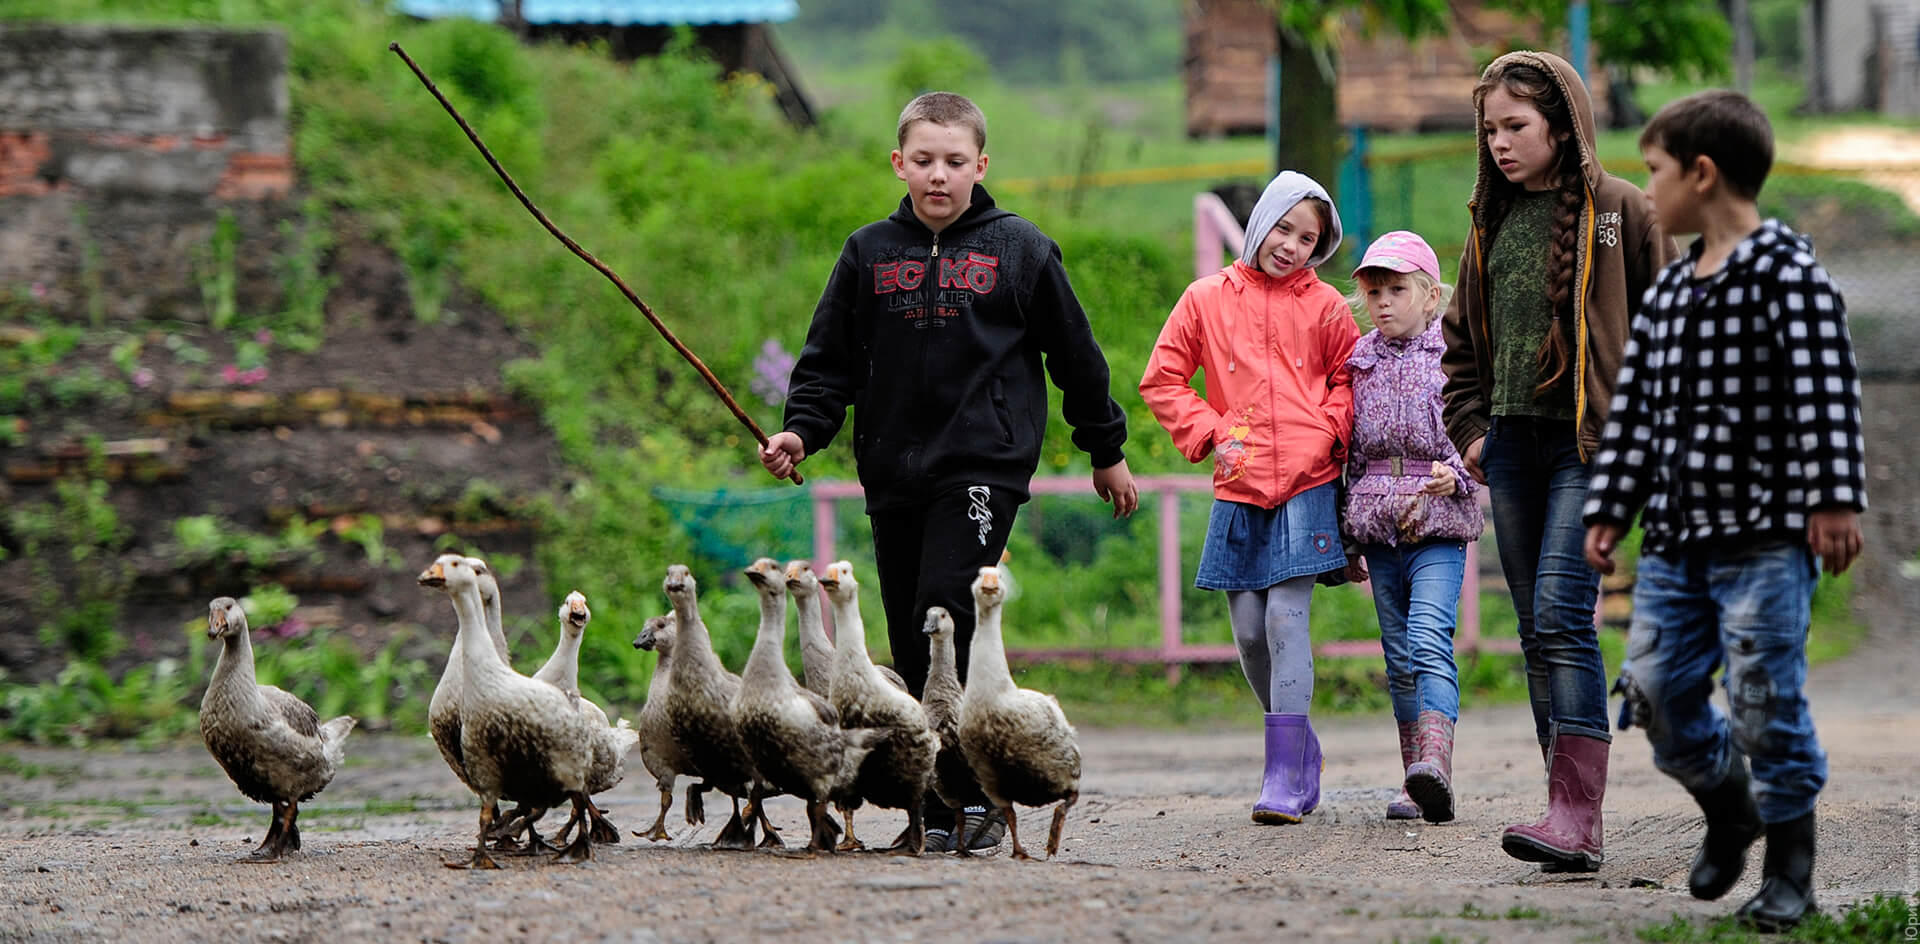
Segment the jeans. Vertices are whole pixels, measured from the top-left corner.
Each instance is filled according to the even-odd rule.
[[[1452,645],[1466,558],[1466,545],[1462,541],[1439,539],[1408,545],[1362,545],[1381,631],[1388,682],[1396,722],[1414,722],[1422,711],[1440,711],[1450,720],[1458,719],[1459,687]]]
[[[1609,741],[1606,680],[1594,619],[1601,575],[1584,561],[1585,527],[1580,519],[1591,471],[1578,455],[1575,425],[1567,421],[1495,416],[1484,443],[1481,463],[1489,488],[1498,553],[1516,613],[1537,737],[1544,746],[1554,730]]]
[[[1760,817],[1769,824],[1789,821],[1811,812],[1827,776],[1827,757],[1819,745],[1803,691],[1811,599],[1817,579],[1815,559],[1803,544],[1775,543],[1751,548],[1645,556],[1639,561],[1628,652],[1619,683],[1627,695],[1621,726],[1639,722],[1647,730],[1656,766],[1691,790],[1709,790],[1720,783],[1736,759],[1729,744],[1748,755]],[[1711,701],[1713,675],[1723,662],[1731,720]]]

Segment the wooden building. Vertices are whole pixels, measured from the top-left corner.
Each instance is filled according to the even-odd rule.
[[[1338,51],[1337,105],[1341,124],[1390,131],[1415,131],[1470,128],[1473,123],[1472,90],[1485,63],[1511,49],[1536,46],[1546,30],[1474,0],[1453,0],[1454,29],[1449,35],[1411,43],[1386,31],[1365,38],[1354,22]],[[1187,4],[1185,73],[1188,135],[1205,136],[1264,133],[1268,120],[1267,62],[1277,53],[1277,35],[1271,8],[1261,0],[1192,0]],[[1596,69],[1587,70],[1598,122],[1605,126],[1606,88]]]
[[[399,0],[398,12],[423,19],[458,16],[499,23],[531,41],[553,40],[570,43],[604,39],[613,57],[624,61],[655,55],[666,47],[678,27],[691,27],[695,40],[727,73],[746,72],[761,75],[772,85],[776,102],[794,125],[809,126],[815,121],[812,106],[799,85],[797,73],[778,48],[770,24],[790,20],[799,12],[795,0],[461,0]]]

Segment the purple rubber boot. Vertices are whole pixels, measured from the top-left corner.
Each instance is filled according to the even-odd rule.
[[[1296,824],[1317,807],[1320,797],[1320,778],[1323,766],[1321,747],[1305,714],[1265,714],[1265,740],[1266,766],[1262,792],[1252,811],[1252,821],[1264,824]]]

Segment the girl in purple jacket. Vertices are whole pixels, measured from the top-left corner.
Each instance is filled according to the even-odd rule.
[[[1357,342],[1347,363],[1353,378],[1355,412],[1347,475],[1349,486],[1343,528],[1362,554],[1348,567],[1355,582],[1371,579],[1405,776],[1402,794],[1388,805],[1387,818],[1448,822],[1455,815],[1450,763],[1460,696],[1451,640],[1466,561],[1466,543],[1478,537],[1484,525],[1470,478],[1442,423],[1442,334],[1436,319],[1446,295],[1434,251],[1417,234],[1396,230],[1371,244],[1355,272],[1357,298],[1377,327]]]

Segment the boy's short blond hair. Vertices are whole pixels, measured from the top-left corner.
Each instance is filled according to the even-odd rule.
[[[912,125],[922,121],[970,129],[974,135],[977,147],[984,152],[986,143],[986,121],[983,111],[969,99],[956,93],[936,91],[922,94],[908,103],[900,114],[897,129],[898,145],[903,147]]]

